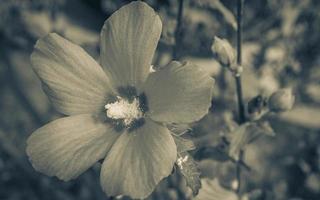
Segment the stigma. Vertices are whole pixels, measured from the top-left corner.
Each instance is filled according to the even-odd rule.
[[[143,113],[140,108],[140,104],[138,99],[136,98],[129,102],[127,99],[122,98],[119,96],[117,96],[117,101],[105,105],[106,113],[107,117],[117,120],[123,120],[124,125],[129,126],[130,126],[132,122],[143,117]]]

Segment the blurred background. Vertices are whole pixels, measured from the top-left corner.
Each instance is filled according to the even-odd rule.
[[[320,0],[245,0],[243,16],[243,88],[246,101],[259,94],[268,95],[282,87],[292,87],[296,96],[296,104],[292,111],[271,118],[271,124],[277,134],[273,137],[263,137],[246,148],[245,162],[252,168],[251,172],[243,170],[243,193],[247,194],[247,199],[312,200],[320,200]],[[100,29],[107,17],[120,7],[131,1],[119,0],[1,0],[0,5],[0,200],[68,200],[107,199],[99,185],[99,163],[75,180],[66,182],[37,173],[28,161],[25,153],[26,139],[35,130],[46,123],[61,116],[51,106],[41,88],[40,82],[32,70],[30,64],[30,55],[36,40],[50,32],[56,32],[84,48],[93,58],[98,58]],[[177,57],[181,60],[189,60],[195,63],[216,79],[213,103],[208,116],[191,126],[193,130],[187,136],[193,140],[197,147],[192,153],[199,165],[202,177],[217,178],[223,187],[232,188],[235,176],[233,163],[225,160],[206,149],[217,145],[223,132],[232,119],[236,108],[236,104],[234,80],[228,72],[222,69],[218,62],[214,60],[211,47],[214,36],[224,37],[235,45],[236,22],[234,16],[236,5],[234,0],[185,0]],[[172,50],[175,42],[174,35],[178,5],[178,0],[147,0],[146,2],[158,12],[163,22],[163,32],[154,60],[154,67],[162,67],[172,59]],[[191,190],[185,187],[185,182],[177,174],[161,182],[149,199],[171,200],[178,199],[191,199]]]

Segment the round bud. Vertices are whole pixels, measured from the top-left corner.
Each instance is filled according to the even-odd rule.
[[[285,89],[281,89],[273,93],[269,99],[268,105],[270,110],[274,112],[283,112],[292,109],[295,99],[294,94],[293,96],[292,89],[290,88],[283,88]]]

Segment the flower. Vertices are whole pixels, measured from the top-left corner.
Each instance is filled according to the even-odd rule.
[[[27,142],[27,153],[34,168],[38,171],[50,176],[55,176],[66,181],[74,179],[100,160],[104,159],[102,164],[100,180],[103,190],[110,196],[126,195],[136,198],[144,198],[148,196],[162,179],[170,174],[177,157],[176,145],[172,136],[166,125],[174,123],[189,123],[200,119],[206,114],[211,103],[213,80],[196,66],[188,62],[184,63],[173,61],[161,70],[150,73],[151,61],[161,34],[162,24],[158,15],[145,3],[138,1],[124,6],[114,13],[105,23],[101,32],[101,48],[100,63],[102,67],[81,48],[56,34],[52,33],[37,41],[31,60],[34,70],[41,80],[45,92],[57,110],[67,116],[53,121],[38,129],[30,136]]]
[[[292,92],[292,89],[290,88],[283,88],[273,93],[269,99],[268,104],[270,110],[274,112],[284,112],[292,109],[293,105],[294,105],[295,97]]]

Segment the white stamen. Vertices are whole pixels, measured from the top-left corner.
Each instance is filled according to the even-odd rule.
[[[153,65],[150,65],[149,73],[150,72],[151,73],[156,72],[156,71]]]
[[[130,125],[133,120],[136,119],[141,118],[143,114],[141,110],[139,108],[139,103],[138,99],[135,98],[131,103],[125,99],[122,98],[118,96],[118,101],[111,103],[105,105],[106,113],[109,118],[116,119],[123,119],[125,125]]]
[[[177,164],[182,171],[183,168],[183,163],[185,163],[188,159],[188,155],[184,156],[186,157],[179,157],[177,161]]]

